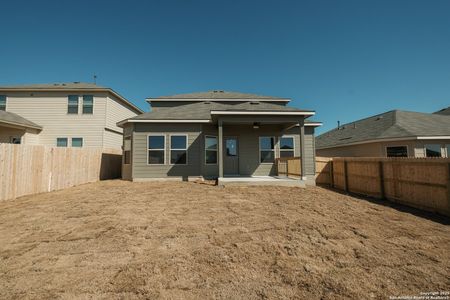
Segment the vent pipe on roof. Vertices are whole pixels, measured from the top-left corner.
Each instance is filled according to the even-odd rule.
[[[339,131],[340,127],[340,122],[338,119],[337,124],[337,128]]]

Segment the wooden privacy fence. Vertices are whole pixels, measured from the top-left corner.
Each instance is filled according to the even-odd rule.
[[[276,163],[278,175],[292,176],[299,177],[301,176],[301,162],[300,157],[286,157],[282,158],[278,158],[276,159]]]
[[[345,191],[378,198],[385,199],[425,210],[439,213],[450,217],[450,159],[438,158],[328,158],[317,157],[316,162],[316,183],[321,184],[326,184]]]
[[[0,144],[0,200],[11,199],[25,195],[57,190],[85,183],[97,181],[103,179],[119,178],[121,174],[121,151],[114,149],[90,148],[58,148],[42,146]]]

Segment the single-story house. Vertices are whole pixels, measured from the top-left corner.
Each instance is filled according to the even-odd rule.
[[[449,109],[433,113],[425,113],[395,110],[390,111],[353,122],[339,126],[336,128],[320,135],[316,139],[316,152],[317,156],[331,157],[450,157],[450,116],[445,112]]]
[[[300,109],[287,106],[291,99],[285,98],[221,91],[206,92],[168,96],[147,99],[152,111],[122,121],[117,124],[124,128],[123,179],[138,181],[175,178],[186,179],[190,177],[217,178],[232,177],[272,176],[277,174],[275,161],[279,157],[300,157],[302,169],[300,181],[306,184],[315,184],[315,165],[314,128],[322,124],[306,120],[316,113],[311,110]]]

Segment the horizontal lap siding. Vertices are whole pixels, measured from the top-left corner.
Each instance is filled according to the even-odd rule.
[[[153,178],[197,176],[201,176],[201,153],[203,152],[201,148],[201,124],[142,124],[136,123],[133,138],[133,150],[132,171],[134,179],[141,178]],[[154,133],[162,133],[166,135],[166,165],[147,165],[147,157],[148,153],[147,146],[147,135]],[[188,134],[188,165],[170,165],[170,148],[169,134]]]
[[[306,175],[315,175],[315,151],[314,132],[314,128],[309,126],[305,127],[305,150],[306,158],[305,169]],[[287,131],[286,135],[295,135],[295,139],[296,151],[295,156],[301,156],[300,147],[301,147],[300,140],[300,127],[295,127]],[[297,151],[298,148],[298,153]]]

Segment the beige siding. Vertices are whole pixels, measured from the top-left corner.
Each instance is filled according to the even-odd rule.
[[[325,149],[318,149],[316,152],[318,156],[331,157],[386,157],[386,147],[391,146],[407,146],[408,150],[408,157],[425,157],[425,153],[424,148],[426,144],[437,144],[441,145],[441,152],[445,154],[445,145],[450,144],[450,140],[408,140],[406,141],[400,141],[380,142],[363,144]]]
[[[91,147],[120,148],[122,144],[122,140],[121,135],[122,129],[116,126],[116,123],[124,119],[138,115],[135,111],[121,104],[116,98],[105,92],[56,92],[7,92],[7,110],[16,113],[29,120],[43,127],[38,137],[25,135],[26,140],[33,144],[38,144],[52,146],[56,146],[56,139],[60,137],[69,139],[69,147],[71,144],[71,138],[79,137],[83,138],[83,147]],[[93,114],[82,114],[82,94],[94,95],[94,103]],[[79,114],[68,114],[68,95],[74,95],[79,94]],[[117,132],[106,131],[105,127]]]
[[[121,121],[125,119],[133,117],[137,115],[137,112],[121,104],[118,99],[112,96],[107,97],[106,112],[106,119],[105,128],[107,128],[118,132],[122,132],[122,128],[117,126],[116,124]]]
[[[75,93],[63,93],[59,92],[47,93],[34,92],[32,97],[29,93],[16,93],[7,95],[7,110],[16,113],[29,120],[34,122],[43,127],[39,135],[39,143],[42,145],[55,146],[57,137],[68,137],[70,146],[70,139],[74,137],[79,137],[83,138],[83,147],[101,147],[103,144],[103,134],[105,119],[106,95],[99,93],[88,93],[94,95],[94,105],[93,114],[82,114],[82,93],[80,93],[79,104],[79,114],[67,114],[68,99],[67,96]]]

